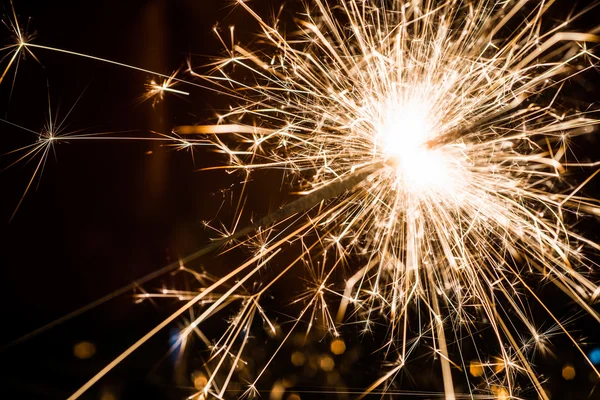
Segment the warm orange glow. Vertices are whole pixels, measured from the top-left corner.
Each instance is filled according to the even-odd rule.
[[[77,358],[82,359],[90,359],[95,355],[96,351],[96,346],[92,343],[88,341],[83,341],[74,345],[73,349],[73,353]]]
[[[568,364],[564,366],[562,370],[562,377],[566,380],[572,380],[575,378],[576,374],[575,368],[572,365]]]
[[[331,342],[330,347],[331,352],[336,355],[340,355],[344,353],[346,349],[346,345],[344,341],[341,339],[336,339]]]

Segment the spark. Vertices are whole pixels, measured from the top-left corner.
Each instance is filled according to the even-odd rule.
[[[192,308],[199,306],[202,312],[181,330],[177,345],[185,342],[207,319],[234,306],[239,308],[213,346],[200,396],[223,398],[244,359],[255,317],[262,319],[268,333],[280,343],[248,382],[245,396],[259,395],[259,383],[284,344],[303,326],[307,335],[318,328],[335,338],[343,336],[344,323],[360,322],[366,333],[383,328],[388,334],[381,352],[388,368],[360,396],[391,390],[395,377],[406,369],[417,346],[426,341],[440,367],[445,399],[468,397],[516,398],[521,395],[523,377],[539,399],[549,399],[531,361],[534,351],[549,352],[549,338],[564,334],[587,360],[584,350],[562,320],[542,300],[533,285],[543,281],[554,286],[599,323],[600,315],[590,304],[597,300],[599,287],[589,276],[598,266],[586,253],[600,250],[599,245],[575,231],[574,222],[586,215],[600,215],[599,200],[582,196],[582,190],[600,171],[599,162],[571,162],[572,143],[595,131],[600,122],[594,109],[571,106],[563,93],[566,83],[598,65],[591,43],[600,43],[599,28],[583,33],[564,30],[596,5],[589,6],[556,24],[548,23],[548,11],[555,1],[440,1],[312,0],[304,13],[296,17],[297,32],[281,31],[282,9],[269,24],[243,0],[234,2],[254,18],[262,30],[262,45],[250,49],[236,43],[233,27],[227,40],[214,30],[227,55],[212,64],[210,74],[200,74],[189,68],[190,78],[202,80],[203,84],[76,52],[35,45],[20,38],[12,54],[31,47],[80,56],[152,74],[155,78],[147,88],[146,98],[162,99],[164,93],[190,94],[171,87],[176,83],[227,93],[234,104],[213,125],[181,126],[163,138],[179,149],[207,145],[227,157],[226,165],[213,167],[242,174],[243,183],[233,224],[216,229],[222,238],[168,270],[188,268],[185,263],[220,248],[222,254],[244,247],[251,256],[226,274],[205,280],[198,292],[172,289],[138,295],[138,300],[169,297],[186,303],[105,367],[69,398],[75,399],[159,331]],[[299,198],[243,228],[242,220],[255,221],[245,206],[252,174],[258,170],[281,170],[288,189]],[[300,270],[308,283],[290,303],[301,305],[286,329],[275,323],[261,303],[268,290],[293,270]],[[477,350],[478,361],[464,359],[460,350],[466,340],[477,346],[478,335],[494,340],[493,351]],[[571,173],[575,168],[597,168],[580,182]],[[460,376],[467,380],[468,393],[456,393],[455,380]],[[542,332],[538,319],[551,321],[552,327]],[[234,78],[243,70],[254,80]],[[546,314],[533,316],[532,305]],[[600,374],[589,358],[590,368]]]
[[[174,73],[167,78],[163,78],[162,83],[158,83],[157,78],[152,78],[146,86],[147,90],[145,94],[143,95],[142,100],[146,100],[153,99],[153,106],[157,104],[160,101],[164,100],[165,93],[170,93],[189,96],[189,92],[184,91],[173,88],[178,82],[176,79],[176,76],[179,71],[175,71]]]
[[[1,84],[14,64],[15,66],[15,70],[14,74],[16,75],[21,57],[28,54],[39,63],[40,62],[28,46],[35,37],[35,35],[28,33],[26,28],[24,29],[19,23],[17,15],[12,0],[11,0],[12,20],[10,17],[4,20],[3,23],[11,33],[13,43],[10,44],[0,49],[0,52],[5,51],[9,51],[0,60],[0,62],[8,59],[7,65],[0,76],[0,82]],[[14,86],[14,80],[11,89],[11,93]]]
[[[47,160],[49,155],[53,150],[56,143],[70,138],[75,139],[81,138],[80,131],[66,131],[65,123],[75,107],[81,98],[81,94],[63,118],[59,119],[58,112],[53,113],[50,98],[50,92],[48,89],[48,114],[46,122],[38,132],[28,128],[0,118],[0,122],[10,125],[28,133],[35,135],[37,139],[35,143],[11,151],[4,155],[13,154],[19,154],[18,158],[4,169],[9,168],[20,162],[28,162],[34,160],[38,157],[33,173],[11,216],[11,221],[14,217],[35,180],[42,175]]]

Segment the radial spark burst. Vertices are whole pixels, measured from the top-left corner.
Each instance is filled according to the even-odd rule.
[[[597,162],[578,162],[569,145],[580,136],[592,134],[599,122],[591,105],[575,103],[563,94],[564,87],[598,62],[588,44],[600,42],[597,29],[584,33],[570,32],[568,26],[594,7],[571,12],[559,24],[547,16],[555,1],[431,0],[310,0],[303,13],[295,15],[295,29],[283,29],[284,7],[270,24],[242,0],[234,3],[252,16],[262,28],[261,41],[248,48],[237,44],[232,27],[226,35],[215,29],[228,54],[212,63],[209,75],[190,68],[191,76],[205,83],[156,74],[164,83],[151,82],[147,98],[186,91],[171,89],[174,83],[209,87],[229,96],[234,104],[214,125],[176,127],[176,143],[183,148],[209,143],[229,158],[220,168],[244,174],[233,226],[219,231],[223,239],[184,260],[179,268],[194,275],[202,289],[196,292],[167,289],[157,294],[143,293],[137,298],[174,297],[185,302],[182,307],[106,367],[71,397],[75,399],[147,340],[188,310],[190,322],[181,330],[176,347],[196,333],[211,350],[197,398],[228,398],[240,381],[250,382],[244,394],[259,393],[260,381],[278,353],[295,333],[323,329],[338,338],[348,323],[361,323],[363,332],[383,331],[387,334],[380,353],[387,366],[380,378],[364,390],[362,395],[389,390],[420,345],[431,349],[440,366],[445,399],[455,399],[455,381],[467,382],[465,397],[517,398],[523,393],[549,399],[531,361],[534,353],[551,351],[547,339],[561,333],[587,357],[562,320],[541,300],[536,287],[550,283],[599,323],[600,316],[594,308],[600,289],[590,277],[597,267],[591,256],[600,246],[571,229],[584,215],[600,215],[598,200],[584,197],[581,190],[599,171]],[[252,175],[259,169],[282,170],[293,201],[242,229],[239,224],[253,213],[244,206]],[[278,325],[260,301],[295,268],[309,282],[293,289],[296,314],[290,324]],[[229,251],[239,247],[249,250],[249,260],[223,274],[203,275],[183,264],[218,247]],[[253,331],[261,318],[266,331],[278,343],[262,364],[244,369]],[[213,342],[202,333],[207,318],[238,306],[223,335]],[[19,37],[10,62],[22,51],[34,48],[59,51],[104,61],[99,58],[29,43]],[[487,339],[486,349],[476,350],[477,361],[463,358],[462,347],[477,343],[482,335]],[[587,168],[584,180],[572,175]],[[145,69],[109,62],[148,73]]]
[[[446,398],[455,398],[452,368],[468,371],[469,360],[461,359],[461,340],[474,340],[482,320],[489,324],[497,343],[497,362],[481,362],[488,392],[517,396],[516,374],[526,374],[540,397],[547,398],[522,342],[525,335],[534,339],[528,346],[543,350],[546,342],[527,303],[538,301],[548,314],[539,319],[549,319],[568,335],[560,320],[542,304],[531,282],[552,282],[598,321],[600,316],[590,306],[598,296],[598,286],[585,276],[596,266],[580,252],[583,247],[598,249],[597,245],[571,231],[568,225],[583,213],[598,214],[597,201],[578,196],[581,186],[572,186],[564,177],[575,164],[568,145],[575,136],[591,133],[598,122],[592,112],[558,106],[563,84],[597,62],[586,43],[600,41],[593,33],[566,32],[567,25],[585,13],[572,14],[560,24],[549,24],[543,17],[553,2],[431,1],[350,1],[328,2],[314,0],[296,21],[298,30],[291,38],[275,22],[269,25],[244,2],[237,2],[261,24],[266,49],[259,52],[233,44],[227,57],[215,66],[217,73],[206,77],[238,100],[238,106],[220,117],[220,125],[199,128],[196,132],[230,133],[240,141],[214,140],[215,146],[231,157],[227,169],[238,168],[249,174],[256,169],[281,169],[307,199],[337,184],[335,194],[317,198],[294,222],[273,229],[273,237],[318,243],[319,251],[305,245],[299,259],[323,257],[314,288],[304,299],[311,319],[319,308],[320,320],[334,336],[349,314],[355,314],[368,332],[379,322],[388,333],[385,354],[395,365],[365,392],[387,384],[405,366],[418,339],[429,337],[440,360]],[[235,78],[234,66],[246,68],[255,78],[255,85]],[[281,247],[274,238],[263,246],[271,253]],[[334,280],[345,274],[345,286]]]

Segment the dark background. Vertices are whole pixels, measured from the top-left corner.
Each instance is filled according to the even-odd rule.
[[[76,141],[56,144],[40,179],[36,179],[12,222],[8,221],[39,159],[27,164],[20,163],[0,174],[2,239],[0,261],[3,288],[0,292],[0,346],[8,344],[29,332],[197,249],[211,237],[200,222],[217,217],[216,211],[230,194],[226,190],[240,182],[237,176],[195,170],[224,162],[221,158],[209,152],[179,152],[151,142]],[[15,5],[21,25],[31,17],[30,30],[38,33],[34,43],[78,51],[168,74],[183,66],[190,55],[196,66],[223,52],[212,30],[218,20],[224,28],[235,23],[237,37],[247,37],[258,29],[244,11],[223,0],[127,1],[107,0],[100,2],[16,0]],[[42,64],[29,57],[21,61],[11,94],[12,73],[0,88],[0,117],[33,130],[40,131],[48,117],[48,93],[53,114],[58,110],[59,121],[82,94],[67,122],[66,132],[83,129],[87,132],[132,130],[143,137],[150,130],[168,132],[175,125],[214,121],[214,113],[228,104],[226,99],[207,91],[186,87],[191,96],[171,96],[157,105],[137,101],[151,76],[111,65],[40,49],[32,49]],[[23,343],[12,345],[0,351],[0,398],[60,399],[68,396],[107,363],[165,317],[172,308],[167,301],[157,308],[148,302],[137,305],[127,294]],[[169,373],[164,373],[162,359],[169,345],[168,328],[137,351],[83,397],[97,400],[110,391],[118,398],[175,399],[194,393],[190,383],[185,387],[175,384]],[[537,358],[537,368],[549,378],[554,399],[600,398],[590,369],[568,341],[558,338],[555,350],[557,357]],[[4,124],[0,126],[0,153],[32,143],[36,138],[28,132]],[[583,316],[574,323],[573,330],[578,338],[584,338],[586,350],[591,351],[600,339],[599,326]],[[585,101],[598,100],[595,74],[572,90]],[[73,356],[73,346],[83,340],[96,344],[96,355],[83,361]],[[565,316],[578,309],[562,297],[554,298],[551,292],[549,301]],[[577,378],[568,382],[561,379],[561,370],[567,362],[575,365]],[[269,16],[273,1],[256,1],[251,4],[262,16]],[[249,205],[265,212],[276,200],[261,198]],[[150,290],[169,283],[168,277],[150,283]],[[258,181],[253,190],[258,194],[269,184]],[[598,12],[579,23],[588,28]],[[2,1],[5,16],[11,13],[9,1]],[[365,341],[367,355],[378,346]],[[437,375],[437,363],[425,373]],[[225,210],[218,218],[226,220],[230,217]],[[375,363],[360,368],[377,370]],[[595,236],[595,225],[590,224],[590,235]],[[14,159],[3,158],[2,167]],[[598,193],[591,185],[588,194]]]

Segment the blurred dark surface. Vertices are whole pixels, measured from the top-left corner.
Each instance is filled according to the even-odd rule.
[[[8,222],[36,164],[19,164],[0,174],[2,243],[0,264],[3,288],[0,292],[0,347],[51,321],[173,261],[207,243],[211,235],[200,222],[214,218],[227,194],[221,191],[239,182],[239,177],[195,170],[224,161],[210,152],[195,153],[194,161],[186,151],[174,151],[152,142],[136,141],[126,142],[98,141],[59,143],[49,156],[41,179],[36,179],[13,220]],[[258,29],[241,10],[222,0],[107,0],[100,2],[15,0],[15,7],[22,24],[31,16],[30,29],[37,32],[35,43],[77,51],[169,74],[183,66],[190,55],[199,63],[222,53],[222,47],[211,30],[219,20],[223,26],[235,23],[238,37]],[[151,76],[115,66],[40,49],[32,49],[41,64],[31,57],[21,60],[13,89],[5,81],[0,88],[0,117],[37,132],[48,118],[48,96],[52,110],[61,120],[82,94],[66,122],[66,131],[104,132],[132,130],[142,137],[151,131],[168,132],[174,125],[212,121],[216,110],[227,105],[225,100],[209,92],[194,88],[189,96],[172,96],[155,106],[137,101]],[[157,308],[148,302],[136,305],[129,294],[116,299],[25,342],[3,349],[0,353],[0,398],[64,399],[123,350],[172,312],[168,302]],[[82,398],[110,400],[109,393],[116,399],[181,399],[193,393],[192,385],[176,385],[164,357],[170,342],[170,329],[166,329],[115,369]],[[600,399],[592,369],[569,342],[562,336],[555,341],[555,357],[537,357],[535,365],[548,379],[553,399]],[[571,325],[576,337],[585,339],[584,348],[589,352],[600,344],[599,325],[584,315]],[[31,133],[1,124],[0,153],[29,144],[35,138]],[[565,297],[545,288],[549,303],[561,315],[573,314],[578,308]],[[349,340],[348,346],[367,356],[379,347],[377,340]],[[87,360],[74,357],[74,346],[84,340],[95,344],[95,354]],[[437,364],[430,359],[427,369],[414,371],[421,381],[439,380]],[[597,74],[594,91],[588,91],[589,83],[573,90],[588,102],[598,100]],[[359,371],[376,376],[380,359],[356,364]],[[577,372],[576,379],[566,382],[560,375],[565,364],[572,363]],[[251,5],[266,16],[276,1],[256,1]],[[257,208],[269,209],[271,199],[255,199]],[[358,387],[369,384],[360,373],[352,384]],[[335,398],[326,394],[303,394],[302,398]],[[311,348],[316,352],[328,345],[315,341]],[[5,16],[11,12],[9,1],[2,2]],[[587,189],[590,196],[598,193],[594,183]],[[590,236],[596,236],[597,225],[590,224]],[[597,144],[591,141],[590,153],[596,152]],[[595,13],[581,24],[593,22]],[[159,278],[150,287],[161,287]]]

